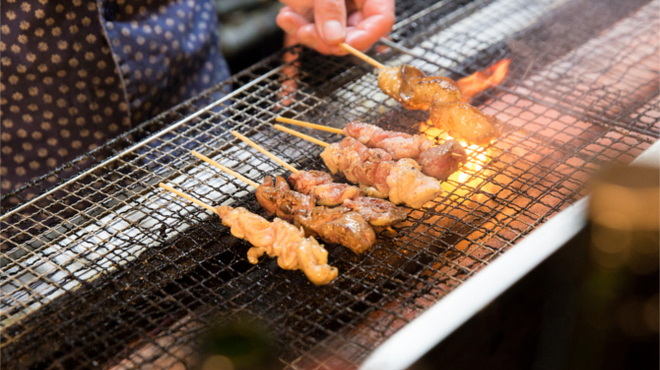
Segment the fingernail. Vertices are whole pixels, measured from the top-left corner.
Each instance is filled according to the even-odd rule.
[[[323,27],[324,38],[328,41],[333,41],[342,40],[345,36],[345,32],[340,22],[335,20],[330,20],[325,23]]]

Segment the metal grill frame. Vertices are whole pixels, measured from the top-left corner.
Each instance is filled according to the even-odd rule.
[[[412,210],[396,235],[380,233],[377,247],[360,257],[336,246],[329,246],[332,263],[340,268],[340,278],[328,287],[313,287],[297,272],[280,271],[271,259],[252,266],[244,260],[248,245],[231,237],[220,222],[204,211],[152,188],[160,181],[172,183],[211,204],[229,203],[260,212],[251,189],[184,154],[195,149],[256,180],[285,170],[236,141],[228,132],[235,128],[302,169],[322,169],[318,148],[273,130],[270,126],[277,113],[339,127],[352,119],[373,120],[383,127],[415,132],[425,113],[406,111],[378,91],[371,69],[343,58],[326,58],[299,48],[300,66],[291,105],[283,105],[281,73],[291,66],[275,55],[194,99],[180,105],[55,172],[80,172],[56,187],[47,185],[53,173],[3,197],[3,287],[14,284],[24,296],[2,294],[3,356],[16,364],[58,363],[67,368],[86,368],[102,363],[169,368],[178,363],[190,364],[192,349],[206,326],[239,319],[244,311],[266,322],[278,336],[283,364],[293,368],[355,367],[381,342],[563,208],[587,194],[585,182],[597,168],[611,162],[628,163],[658,138],[658,96],[637,98],[631,108],[611,109],[618,102],[610,96],[589,103],[591,89],[571,100],[537,94],[549,84],[526,84],[526,76],[538,74],[585,42],[578,38],[563,52],[532,63],[508,44],[495,47],[481,40],[468,51],[455,52],[460,58],[442,49],[447,43],[431,42],[431,36],[443,31],[456,39],[474,39],[483,29],[452,33],[462,20],[499,3],[488,1],[441,2],[407,16],[393,32],[393,39],[417,57],[413,62],[426,71],[460,78],[495,61],[498,57],[515,56],[512,74],[505,85],[483,92],[474,103],[505,122],[504,136],[484,151],[491,159],[482,170],[469,174],[468,185],[447,181],[450,192],[420,210]],[[550,1],[525,8],[540,18],[539,28],[565,17],[573,8],[550,9]],[[394,65],[413,58],[390,49],[377,57]],[[528,28],[512,29],[506,39],[531,44]],[[29,200],[20,196],[36,188],[44,197]],[[330,142],[339,139],[335,135],[307,132]],[[108,235],[84,245],[85,234]],[[590,25],[585,25],[585,41],[592,38]],[[146,346],[154,349],[148,357],[139,351]],[[426,24],[431,27],[419,33],[415,24]],[[218,99],[231,84],[239,87]],[[617,14],[603,29],[610,27],[623,14]],[[591,81],[573,80],[572,88]],[[44,342],[57,343],[37,352]],[[634,67],[623,72],[624,76],[635,73]]]

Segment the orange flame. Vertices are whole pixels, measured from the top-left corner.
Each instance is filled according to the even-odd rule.
[[[462,94],[461,102],[467,102],[474,96],[488,88],[488,87],[497,85],[503,81],[508,71],[508,67],[510,63],[510,59],[503,59],[483,70],[475,72],[474,74],[458,80],[457,83],[458,87]]]

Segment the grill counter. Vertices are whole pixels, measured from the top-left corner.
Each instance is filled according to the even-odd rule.
[[[660,133],[658,3],[642,1],[397,1],[397,19],[389,46],[372,55],[387,66],[409,63],[428,73],[460,79],[507,57],[511,62],[505,82],[476,96],[471,103],[502,121],[502,136],[488,147],[471,154],[470,160],[481,167],[443,185],[445,194],[418,210],[409,210],[408,219],[394,230],[379,233],[375,248],[359,257],[341,246],[327,245],[331,265],[338,267],[340,276],[330,285],[315,288],[299,271],[283,271],[269,257],[252,266],[245,257],[250,245],[231,236],[215,215],[158,189],[159,181],[170,184],[210,204],[240,206],[263,215],[250,187],[197,160],[189,153],[194,149],[258,182],[269,174],[288,175],[285,170],[229,134],[234,129],[302,170],[322,170],[321,148],[271,128],[279,114],[338,128],[355,119],[414,134],[428,118],[428,112],[408,111],[379,91],[372,67],[348,57],[327,57],[299,47],[286,51],[299,54],[297,63],[282,62],[283,50],[199,96],[176,107],[44,177],[2,196],[1,296],[2,356],[7,368],[194,369],[198,340],[208,327],[251,317],[264,323],[276,339],[281,367],[297,369],[356,368],[386,339],[474,275],[554,215],[588,194],[587,179],[609,163],[629,163],[657,140]],[[307,134],[329,142],[339,141],[338,135],[306,130]],[[22,195],[37,189],[40,195],[28,200]]]

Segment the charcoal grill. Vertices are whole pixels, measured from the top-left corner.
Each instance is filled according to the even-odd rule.
[[[340,277],[328,286],[314,287],[300,272],[280,270],[271,258],[252,266],[246,260],[247,244],[232,237],[215,216],[156,188],[159,181],[171,184],[208,203],[242,206],[260,214],[252,189],[198,161],[189,152],[194,149],[257,181],[269,174],[286,174],[282,168],[238,141],[229,131],[237,130],[302,170],[324,169],[318,156],[321,148],[272,129],[275,116],[281,115],[339,127],[352,120],[372,121],[385,128],[416,133],[428,117],[426,112],[407,111],[379,91],[372,68],[351,58],[327,57],[302,48],[287,50],[300,56],[295,65],[282,62],[282,52],[266,59],[208,91],[168,111],[45,176],[2,196],[1,296],[2,358],[8,368],[193,369],[199,337],[210,326],[251,317],[265,323],[277,340],[282,367],[298,369],[356,368],[387,338],[480,271],[546,221],[587,194],[586,180],[598,169],[611,163],[628,163],[653,144],[660,134],[658,2],[577,0],[417,1],[397,1],[397,18],[389,46],[373,56],[389,66],[408,62],[427,72],[459,79],[507,57],[512,61],[506,82],[477,95],[472,103],[503,121],[502,136],[487,148],[471,153],[471,161],[480,165],[463,179],[446,181],[446,193],[418,210],[410,210],[408,219],[392,233],[382,232],[373,251],[357,256],[339,246],[327,245],[331,264],[339,268]],[[332,134],[306,132],[329,142],[340,139]]]

